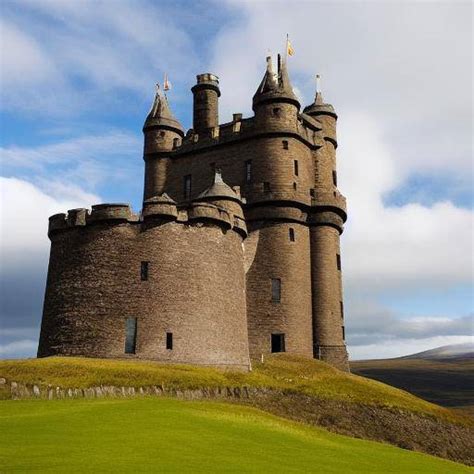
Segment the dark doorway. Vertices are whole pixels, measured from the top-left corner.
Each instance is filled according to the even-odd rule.
[[[272,334],[271,337],[271,351],[272,353],[285,352],[285,334]]]

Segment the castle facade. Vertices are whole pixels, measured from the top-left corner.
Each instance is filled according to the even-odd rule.
[[[218,124],[219,80],[213,74],[200,74],[192,91],[194,99],[193,128],[186,133],[171,112],[166,96],[158,90],[143,128],[145,173],[143,208],[138,216],[125,204],[101,204],[49,217],[51,248],[38,357],[57,355],[146,359],[177,363],[187,363],[248,370],[252,360],[272,352],[286,352],[320,359],[348,371],[341,277],[340,237],[346,217],[346,201],[337,188],[336,155],[336,113],[331,105],[324,103],[320,91],[304,111],[291,86],[285,61],[279,59],[276,73],[269,57],[265,74],[253,98],[254,117],[246,118],[234,113],[231,123]]]

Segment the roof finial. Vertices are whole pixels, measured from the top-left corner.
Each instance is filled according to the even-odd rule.
[[[319,105],[323,104],[323,101],[321,87],[321,78],[320,74],[316,74],[316,86],[315,103]]]
[[[222,173],[220,168],[216,168],[215,170],[214,183],[223,183],[222,174]]]

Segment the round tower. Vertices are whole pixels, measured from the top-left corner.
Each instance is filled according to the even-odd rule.
[[[197,84],[192,87],[193,99],[193,124],[194,132],[199,135],[209,131],[209,130],[219,126],[218,115],[218,98],[220,97],[219,80],[215,74],[208,73],[196,75],[197,80]]]
[[[249,339],[251,356],[258,359],[263,354],[274,352],[286,352],[312,357],[312,316],[309,232],[304,209],[309,202],[309,190],[313,179],[312,157],[308,146],[300,140],[298,133],[298,115],[300,104],[291,86],[286,64],[279,55],[277,73],[273,71],[271,57],[267,57],[267,70],[253,98],[253,108],[255,115],[255,127],[261,135],[252,145],[251,179],[244,190],[247,199],[246,216],[250,234],[246,251],[253,258],[247,273],[247,310],[249,325]]]
[[[144,201],[154,196],[164,193],[171,152],[181,145],[184,134],[183,128],[179,122],[173,115],[170,109],[166,95],[160,91],[158,84],[152,106],[143,126],[144,142],[145,177],[144,194]]]
[[[256,119],[257,126],[264,129],[277,130],[283,127],[296,129],[297,117],[300,108],[300,104],[292,88],[289,77],[286,63],[278,54],[278,66],[277,73],[274,73],[271,56],[267,57],[267,70],[253,98],[252,104]]]
[[[345,199],[339,192],[337,188],[336,153],[337,144],[336,135],[336,126],[337,116],[333,107],[323,101],[319,83],[319,76],[317,76],[317,88],[314,103],[304,108],[304,113],[318,120],[322,126],[322,141],[319,148],[313,152],[315,179],[315,187],[309,219],[310,227],[312,297],[313,315],[313,345],[314,357],[328,362],[344,370],[348,370],[348,360],[345,342],[345,330],[342,285],[342,268],[340,246],[340,237],[346,217]]]

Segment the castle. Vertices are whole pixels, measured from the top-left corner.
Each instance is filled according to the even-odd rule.
[[[144,359],[248,370],[252,361],[272,352],[286,352],[320,359],[348,371],[341,278],[340,236],[346,217],[346,202],[337,188],[336,157],[336,114],[332,106],[324,102],[318,89],[314,102],[300,111],[301,105],[290,84],[286,63],[279,55],[276,73],[267,57],[267,70],[253,98],[254,117],[246,118],[236,113],[230,123],[218,124],[219,79],[214,74],[199,74],[193,90],[193,128],[186,133],[171,112],[166,96],[158,89],[143,128],[145,173],[143,207],[138,216],[125,204],[101,204],[49,217],[51,248],[38,357],[57,355]]]

